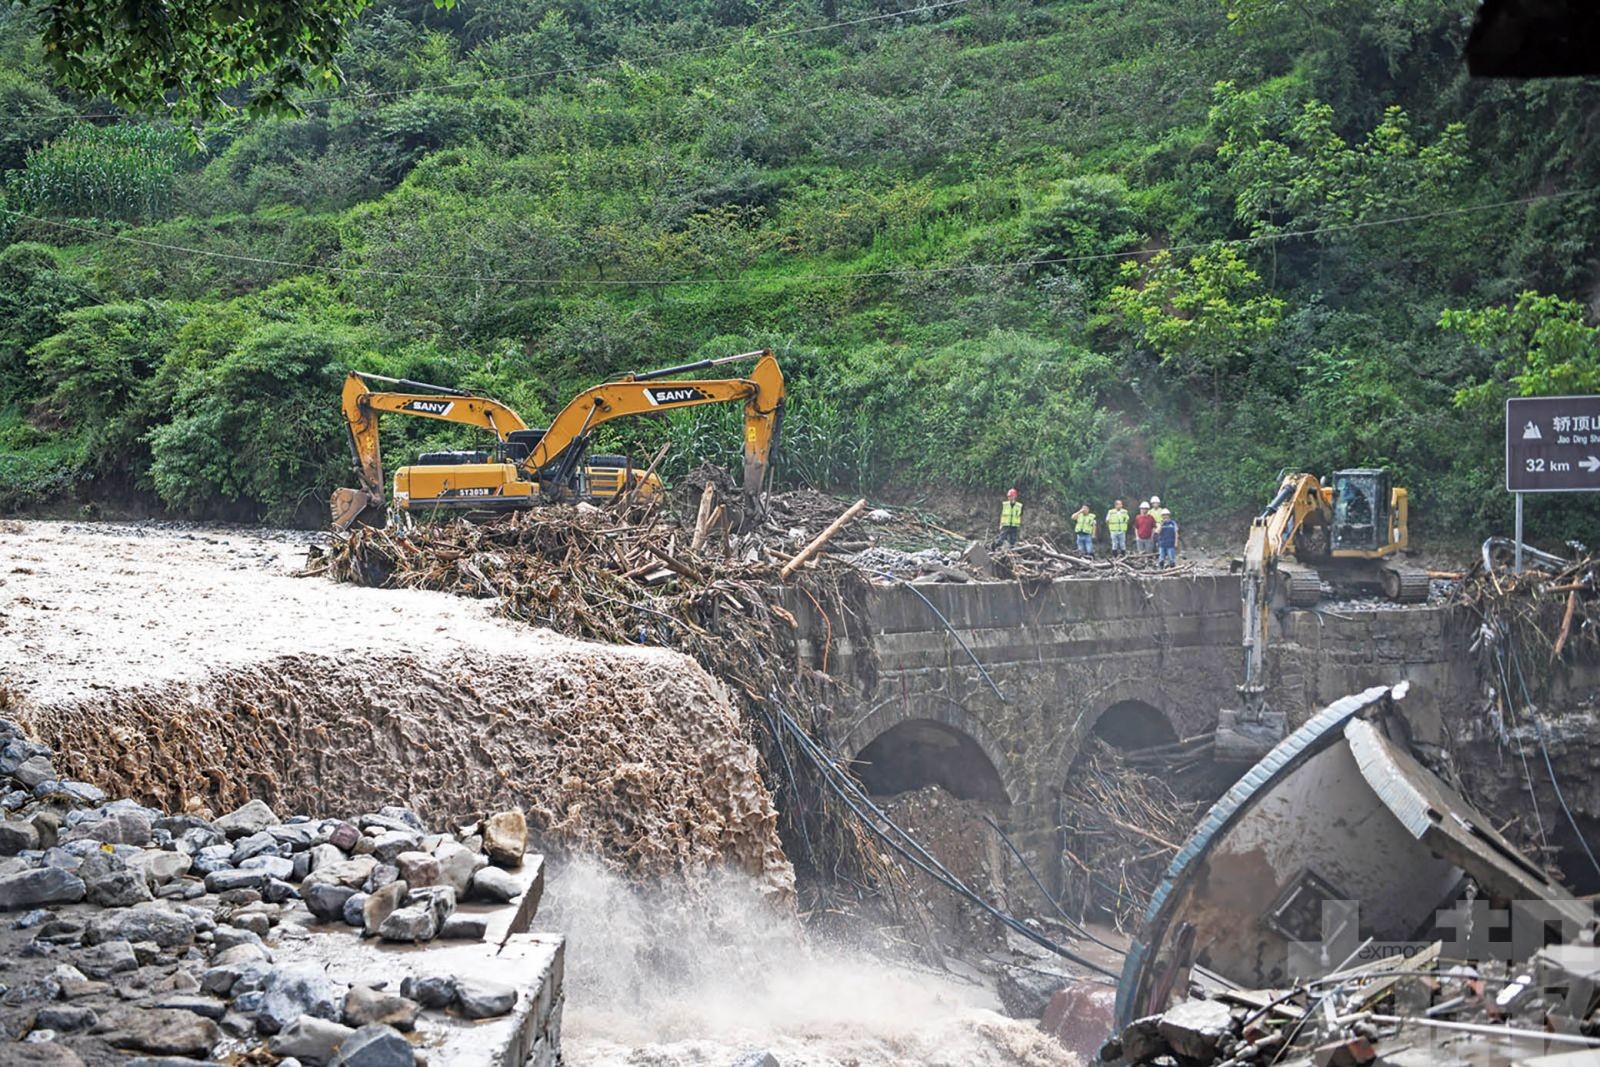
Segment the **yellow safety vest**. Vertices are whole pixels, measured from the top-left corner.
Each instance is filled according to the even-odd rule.
[[[1155,526],[1157,530],[1167,522],[1169,515],[1168,509],[1164,507],[1157,507],[1151,509],[1150,513],[1155,521]]]
[[[1022,502],[1009,500],[1002,503],[1001,527],[1020,527],[1022,523]]]
[[[1106,518],[1109,533],[1127,533],[1129,523],[1129,514],[1127,509],[1113,509],[1107,512]]]
[[[1091,513],[1078,515],[1075,520],[1075,529],[1077,533],[1093,535],[1095,532],[1097,522],[1096,517]]]

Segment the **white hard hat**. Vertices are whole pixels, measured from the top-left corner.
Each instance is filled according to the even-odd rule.
[[[1159,505],[1161,501],[1159,496],[1155,496],[1153,495],[1150,499],[1150,503],[1153,505]]]
[[[1148,500],[1140,502],[1139,506],[1142,509],[1147,509],[1151,506],[1149,501]]]

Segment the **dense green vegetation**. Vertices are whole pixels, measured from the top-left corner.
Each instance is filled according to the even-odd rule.
[[[988,492],[1013,484],[1051,507],[1159,491],[1188,518],[1222,518],[1260,507],[1279,469],[1386,464],[1411,488],[1422,533],[1508,533],[1498,408],[1503,396],[1600,386],[1600,342],[1587,310],[1595,297],[1600,147],[1591,131],[1600,91],[1584,82],[1472,83],[1459,60],[1472,0],[1201,0],[958,0],[894,17],[884,0],[459,0],[387,0],[348,28],[341,89],[301,97],[301,117],[215,121],[191,139],[155,120],[123,120],[55,85],[28,9],[0,15],[0,172],[0,507],[133,494],[196,515],[313,519],[348,465],[335,404],[348,367],[491,391],[535,421],[602,376],[770,345],[793,382],[784,476],[842,490],[927,485]],[[662,422],[615,423],[608,446],[646,450],[672,437],[672,473],[737,450],[736,412],[712,409]],[[1596,507],[1575,496],[1530,506],[1535,531],[1582,537]],[[447,427],[391,421],[390,456],[461,439]]]

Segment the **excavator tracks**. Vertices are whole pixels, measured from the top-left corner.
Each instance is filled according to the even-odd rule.
[[[1389,599],[1401,603],[1421,603],[1426,601],[1431,591],[1431,581],[1425,571],[1412,568],[1391,567],[1383,569],[1381,577],[1384,593]]]
[[[1321,599],[1322,585],[1320,576],[1316,571],[1296,570],[1288,574],[1287,598],[1290,605],[1297,608],[1314,607]]]

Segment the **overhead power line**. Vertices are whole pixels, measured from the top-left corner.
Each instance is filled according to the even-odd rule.
[[[296,102],[297,107],[307,108],[344,101],[380,100],[419,94],[522,82],[624,66],[645,66],[684,56],[730,50],[735,47],[924,14],[967,4],[972,0],[940,0],[917,7],[815,25],[767,31],[752,37],[740,37],[710,44],[672,49],[635,56],[618,56],[590,63],[576,64],[517,74],[439,83],[400,89],[336,93]],[[76,114],[77,120],[128,118],[130,111]],[[36,111],[20,117],[49,117],[47,112]]]
[[[1134,259],[1163,251],[1170,253],[1195,252],[1227,247],[1252,247],[1273,242],[1404,225],[1435,219],[1576,198],[1594,193],[1594,187],[1577,189],[1354,222],[1235,238],[1177,244],[1159,248],[1063,256],[1048,256],[1008,261],[816,274],[723,278],[702,276],[683,278],[578,278],[477,275],[310,263],[185,246],[96,229],[92,227],[45,218],[10,209],[0,209],[10,217],[102,240],[110,240],[165,252],[311,273],[404,280],[557,288],[741,287],[803,284],[823,286],[875,279],[1005,271],[1101,261]]]

